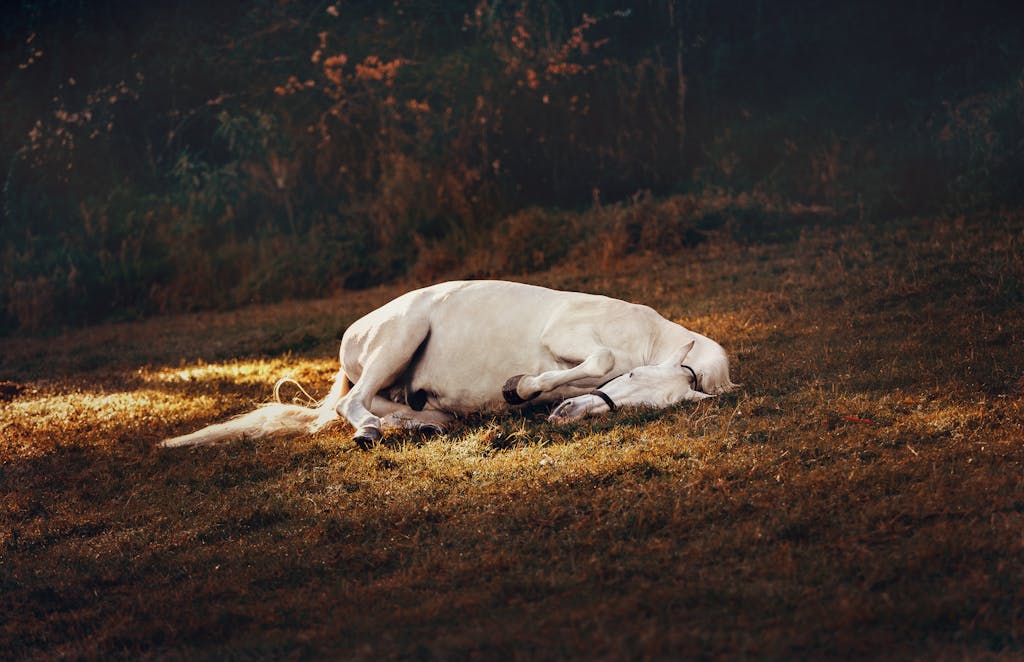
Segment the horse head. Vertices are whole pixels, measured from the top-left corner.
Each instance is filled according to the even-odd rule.
[[[555,422],[569,422],[591,414],[602,414],[624,406],[663,408],[688,400],[701,400],[726,392],[735,386],[729,380],[728,360],[723,350],[714,342],[697,356],[690,355],[696,341],[690,341],[666,361],[656,364],[640,366],[611,380],[589,393],[565,400],[553,411],[548,420]]]

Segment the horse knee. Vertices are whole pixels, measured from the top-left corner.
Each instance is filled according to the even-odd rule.
[[[574,373],[572,378],[589,377],[596,378],[605,376],[613,370],[615,366],[615,355],[610,349],[603,348],[597,350],[590,354],[574,369],[566,372]]]
[[[604,349],[592,355],[590,358],[593,362],[594,376],[602,376],[612,371],[615,365],[615,358],[612,350]]]

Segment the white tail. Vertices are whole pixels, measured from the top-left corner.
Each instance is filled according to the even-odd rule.
[[[285,433],[314,433],[339,418],[336,412],[337,403],[348,392],[349,382],[344,372],[339,371],[328,397],[311,407],[278,402],[265,404],[250,412],[221,423],[214,424],[189,434],[163,440],[158,445],[164,448],[200,445],[245,439],[261,439]],[[294,380],[282,379],[274,388],[275,397],[279,399],[279,390],[282,383]]]

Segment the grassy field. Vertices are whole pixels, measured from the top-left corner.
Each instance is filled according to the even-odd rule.
[[[672,256],[625,255],[533,275],[531,282],[601,293],[650,304],[670,318],[719,340],[732,355],[737,392],[658,413],[635,410],[564,427],[550,425],[542,412],[467,420],[437,439],[395,435],[367,453],[355,449],[344,427],[316,435],[169,452],[154,443],[267,400],[274,380],[289,373],[322,396],[336,367],[337,341],[346,324],[405,289],[393,286],[323,300],[103,326],[42,337],[0,339],[0,659],[159,657],[528,658],[837,657],[958,659],[1024,653],[1024,213],[1006,212],[973,217],[793,228],[764,242],[724,234]]]

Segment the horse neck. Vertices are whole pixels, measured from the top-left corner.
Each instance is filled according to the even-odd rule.
[[[677,353],[681,348],[692,340],[696,340],[692,353],[697,351],[702,339],[708,340],[702,336],[693,332],[678,324],[665,319],[658,330],[657,338],[654,343],[651,363],[660,363],[669,359]]]

